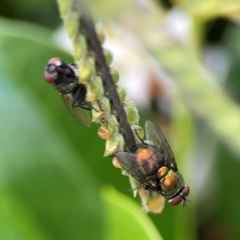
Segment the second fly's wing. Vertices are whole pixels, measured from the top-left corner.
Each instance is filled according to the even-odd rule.
[[[154,145],[152,148],[156,150],[156,149],[163,155],[164,163],[172,169],[176,171],[178,170],[177,167],[177,165],[174,156],[170,147],[165,137],[159,127],[154,123],[148,120],[147,120],[145,124],[145,127],[147,140],[150,140]],[[150,149],[151,147],[151,145],[149,145]]]
[[[123,169],[133,177],[139,181],[139,182],[153,190],[156,191],[158,185],[155,177],[150,176],[146,174],[142,166],[138,164],[137,159],[137,155],[133,153],[123,152],[119,152],[115,155]]]
[[[69,94],[60,94],[64,102],[74,117],[82,126],[86,127],[90,127],[91,123],[91,120],[90,111],[82,108],[83,107],[73,107],[72,104],[73,100],[73,96],[72,93],[67,93]]]

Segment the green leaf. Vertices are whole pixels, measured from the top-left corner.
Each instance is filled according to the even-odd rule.
[[[142,211],[139,206],[135,201],[130,198],[125,196],[114,189],[110,187],[103,189],[102,196],[106,210],[106,219],[108,227],[108,231],[106,235],[105,240],[113,240],[111,239],[117,240],[128,239],[149,240],[161,240],[162,238],[147,214]]]
[[[53,46],[50,32],[33,25],[8,21],[0,19],[0,74],[1,78],[0,99],[2,103],[0,110],[1,121],[0,152],[0,217],[5,220],[0,221],[0,234],[2,240],[17,239],[131,239],[161,239],[156,229],[147,214],[143,212],[138,204],[133,201],[110,189],[102,191],[103,200],[100,198],[99,187],[104,178],[109,177],[113,182],[119,177],[121,185],[124,180],[120,173],[112,167],[110,161],[108,165],[104,164],[101,156],[104,148],[97,136],[94,126],[89,129],[81,127],[72,116],[53,87],[46,84],[43,78],[43,71],[48,59],[57,56],[67,60],[70,56]]]
[[[0,238],[4,240],[4,239],[9,240],[14,239],[21,240],[30,240],[34,239],[39,240],[46,240],[51,239],[47,233],[44,230],[38,223],[36,216],[30,211],[28,207],[23,204],[17,199],[8,191],[1,189],[0,194]]]
[[[43,70],[48,58],[57,55],[67,56],[62,52],[53,48],[50,38],[50,32],[34,26],[0,20],[0,63],[0,73],[1,77],[0,99],[2,103],[0,109],[1,120],[0,125],[1,130],[0,145],[0,200],[1,218],[7,221],[0,221],[1,239],[91,239],[101,239],[104,223],[102,205],[94,174],[86,165],[84,157],[77,153],[70,143],[67,131],[69,124],[64,127],[64,120],[72,118],[57,94],[51,87],[47,86],[43,79]],[[48,113],[48,103],[53,104],[53,112]],[[65,110],[67,114],[62,114]],[[15,229],[10,232],[10,228]]]

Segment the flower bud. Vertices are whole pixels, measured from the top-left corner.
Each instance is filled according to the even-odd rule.
[[[86,99],[87,102],[93,102],[99,100],[103,95],[103,93],[104,89],[103,91],[102,81],[100,77],[95,77],[95,79],[90,83],[86,83],[87,90]]]
[[[104,156],[111,156],[115,154],[119,149],[123,149],[124,144],[124,140],[123,136],[118,133],[117,133],[111,137],[112,138],[106,140],[105,151]]]

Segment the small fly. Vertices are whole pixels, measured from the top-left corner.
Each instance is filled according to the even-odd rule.
[[[185,185],[183,178],[178,171],[177,165],[174,156],[170,147],[163,134],[156,124],[148,120],[145,124],[146,134],[148,142],[141,141],[144,143],[139,145],[139,147],[135,153],[121,152],[116,153],[116,157],[123,168],[127,172],[141,183],[145,189],[150,189],[160,194],[166,198],[171,205],[177,205],[181,203],[184,205],[186,201],[186,198],[189,194],[190,190],[189,186]]]
[[[48,61],[46,68],[45,66],[44,76],[47,82],[54,85],[54,86],[59,92],[64,102],[74,117],[82,126],[89,127],[91,123],[91,119],[90,115],[89,110],[91,110],[88,106],[85,100],[86,94],[86,85],[79,83],[79,79],[77,67],[75,64],[67,64],[59,58],[53,58]]]

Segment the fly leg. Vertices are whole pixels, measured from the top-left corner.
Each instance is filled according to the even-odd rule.
[[[144,144],[142,145],[148,146],[148,144],[144,142],[144,141],[139,135],[136,129],[135,132],[140,141]]]
[[[72,103],[72,107],[79,107],[86,110],[92,110],[92,109],[97,112],[99,111],[92,106],[89,106],[87,102],[85,101],[86,91],[86,87],[82,84],[80,84],[77,89],[73,94],[74,94]],[[103,111],[102,107],[99,101],[97,99],[98,108],[99,106],[100,111]]]

